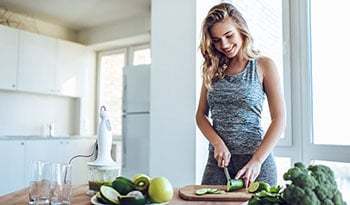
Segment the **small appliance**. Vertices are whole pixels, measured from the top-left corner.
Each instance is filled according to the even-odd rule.
[[[89,189],[87,193],[88,195],[92,195],[96,193],[99,189],[101,185],[111,183],[116,177],[120,175],[121,171],[120,165],[112,159],[111,155],[112,141],[112,130],[110,122],[108,116],[107,111],[105,106],[101,106],[100,111],[100,121],[98,129],[97,150],[97,156],[96,160],[92,162],[88,162],[88,177]]]

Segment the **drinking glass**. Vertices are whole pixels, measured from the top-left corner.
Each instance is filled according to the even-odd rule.
[[[50,197],[50,201],[51,205],[70,205],[70,201],[72,189],[72,185],[71,181],[72,175],[72,168],[71,164],[61,163],[52,163],[51,166],[51,176],[50,181],[51,183],[50,188],[51,186]]]
[[[31,171],[31,178],[29,188],[29,204],[32,205],[49,205],[50,189],[50,183],[49,179],[50,175],[50,164],[49,162],[41,161],[34,161],[32,162]]]

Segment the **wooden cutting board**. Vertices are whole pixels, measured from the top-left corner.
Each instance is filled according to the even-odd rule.
[[[224,194],[211,194],[197,195],[195,194],[196,190],[200,189],[201,188],[215,188],[217,189],[226,191],[226,186],[222,185],[189,185],[183,187],[179,189],[179,195],[182,199],[186,200],[201,201],[247,201],[251,198],[252,194],[248,193],[247,190],[243,189],[233,191],[229,192],[225,192]]]

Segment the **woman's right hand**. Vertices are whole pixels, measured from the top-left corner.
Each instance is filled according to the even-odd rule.
[[[223,167],[228,166],[229,162],[230,162],[231,154],[228,149],[224,142],[223,141],[219,141],[218,143],[212,144],[214,148],[214,157],[217,161],[218,163],[218,167]]]

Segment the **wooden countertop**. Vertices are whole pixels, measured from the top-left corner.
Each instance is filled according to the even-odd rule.
[[[240,205],[247,204],[246,202],[218,201],[217,202],[213,201],[187,201],[180,198],[178,192],[179,194],[179,189],[175,187],[174,192],[174,196],[169,205],[223,205],[227,204],[234,205]],[[24,205],[28,204],[29,199],[28,194],[28,188],[23,189],[6,195],[0,196],[0,204],[3,205]],[[74,186],[73,189],[72,194],[71,205],[91,205],[90,201],[91,197],[85,194],[88,189],[88,185],[81,185],[79,186]]]

